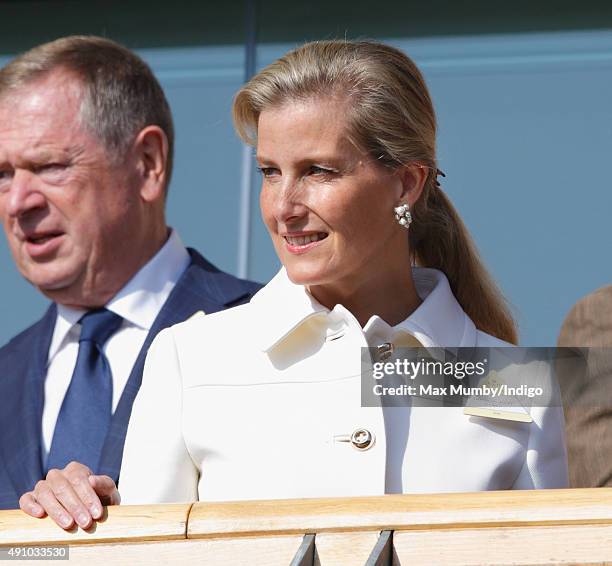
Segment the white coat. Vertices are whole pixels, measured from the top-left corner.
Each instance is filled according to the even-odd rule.
[[[404,322],[392,329],[376,316],[362,329],[357,320],[340,304],[330,311],[315,301],[303,288],[290,282],[284,269],[246,305],[210,315],[197,315],[160,333],[149,350],[141,389],[134,404],[124,452],[119,488],[124,503],[143,503],[375,495],[391,491],[409,493],[567,487],[567,469],[562,410],[558,407],[530,408],[531,423],[467,416],[461,407],[412,407],[384,417],[381,407],[361,407],[361,348],[368,346],[367,335],[386,327],[394,340],[415,337],[425,346],[502,346],[507,344],[478,330],[454,298],[445,276],[437,270],[414,268],[415,285],[424,303]],[[359,428],[370,432],[373,440],[367,450],[358,450],[347,439]]]

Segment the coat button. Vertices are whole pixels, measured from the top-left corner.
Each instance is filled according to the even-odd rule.
[[[354,448],[363,451],[367,450],[373,446],[375,441],[374,435],[369,431],[365,429],[357,429],[352,433],[350,441]]]
[[[376,347],[376,357],[379,361],[383,361],[389,359],[393,354],[395,348],[393,344],[388,342],[386,342]]]

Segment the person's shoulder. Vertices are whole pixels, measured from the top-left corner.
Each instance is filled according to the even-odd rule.
[[[612,285],[608,285],[597,289],[578,300],[572,310],[581,311],[588,311],[596,309],[604,309],[608,312],[612,311]]]
[[[208,279],[227,291],[228,287],[236,292],[241,292],[250,297],[260,290],[263,286],[261,283],[246,279],[240,278],[232,274],[216,269],[214,271],[210,270],[206,270],[206,275]]]
[[[23,351],[24,349],[28,351],[28,356],[31,355],[31,350],[34,344],[40,339],[42,334],[48,334],[53,331],[53,323],[55,319],[55,305],[51,305],[40,319],[16,335],[10,338],[8,342],[0,347],[0,359],[4,359],[8,356],[10,356],[17,352]]]
[[[216,312],[207,314],[202,311],[197,312],[187,320],[169,327],[176,344],[185,347],[194,346],[199,348],[204,343],[209,344],[213,342],[229,340],[235,341],[239,336],[248,335],[252,330],[252,307],[251,303],[247,303]]]
[[[559,333],[557,344],[561,346],[608,347],[612,345],[612,284],[598,289],[580,299],[570,310],[566,316]]]
[[[494,336],[486,333],[480,330],[477,330],[477,347],[515,347],[515,344],[505,341]]]
[[[191,361],[204,357],[212,363],[212,359],[231,358],[236,356],[238,352],[249,359],[260,359],[267,350],[265,336],[271,329],[278,326],[278,315],[294,297],[285,292],[287,284],[283,270],[246,302],[222,310],[206,312],[200,310],[186,320],[171,326],[163,333],[168,344],[172,343],[175,350],[181,359]],[[298,291],[303,294],[301,286]]]
[[[208,314],[199,311],[185,321],[174,325],[161,332],[156,339],[156,348],[176,357],[180,368],[181,378],[184,387],[207,384],[211,380],[217,379],[219,375],[225,376],[232,367],[245,367],[244,363],[249,359],[248,366],[261,357],[253,339],[257,332],[252,313],[252,305],[247,303],[232,308]]]
[[[189,267],[191,268],[189,271],[199,277],[199,283],[205,287],[207,291],[218,297],[221,301],[227,303],[229,298],[233,304],[240,304],[250,299],[255,293],[261,289],[263,285],[257,282],[235,276],[219,269],[210,262],[196,250],[188,248],[191,260]]]

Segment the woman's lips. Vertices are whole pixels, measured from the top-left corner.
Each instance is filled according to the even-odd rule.
[[[283,237],[285,241],[287,250],[293,254],[302,254],[319,245],[327,238],[328,234],[323,232],[317,232],[319,233],[314,233],[294,235],[284,235]]]
[[[64,233],[46,233],[44,234],[37,234],[27,237],[25,241],[25,246],[30,257],[35,258],[42,258],[51,254],[54,253],[61,244],[64,237]]]

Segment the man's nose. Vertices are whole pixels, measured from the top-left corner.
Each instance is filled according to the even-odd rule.
[[[36,187],[36,179],[34,174],[28,171],[20,170],[16,170],[13,176],[7,197],[7,205],[6,210],[9,216],[16,218],[20,217],[29,212],[45,206],[45,197]]]

